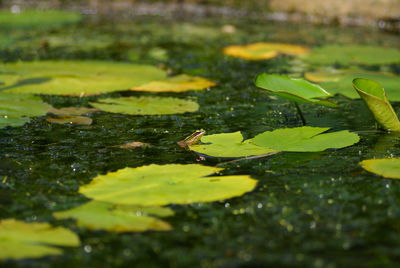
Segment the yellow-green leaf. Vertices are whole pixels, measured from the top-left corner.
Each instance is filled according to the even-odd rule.
[[[188,204],[198,202],[209,202],[222,200],[238,196],[253,190],[257,181],[246,175],[228,176],[209,176],[221,170],[220,168],[211,167],[193,164],[181,165],[177,164],[163,165],[154,165],[143,166],[135,168],[127,168],[95,177],[91,183],[80,187],[79,192],[84,195],[92,199],[109,203],[145,206],[160,206],[170,204]]]
[[[378,83],[376,81],[362,78],[357,78],[353,80],[353,86],[359,94],[372,113],[377,122],[378,122],[386,129],[392,131],[400,131],[400,122],[397,116],[386,95],[384,88]]]
[[[38,258],[48,255],[58,255],[62,254],[62,250],[57,246],[79,246],[80,242],[78,236],[69,230],[61,227],[53,227],[47,223],[28,223],[12,219],[8,219],[0,221],[0,260],[9,259]]]
[[[294,55],[301,55],[309,53],[309,49],[303,46],[291,44],[277,43],[272,43],[260,42],[252,44],[240,46],[241,45],[235,45],[229,46],[224,48],[223,53],[230,56],[237,57],[249,60],[265,60],[273,58],[281,54]]]
[[[188,112],[194,112],[199,109],[199,105],[193,101],[180,99],[176,98],[156,97],[122,97],[120,98],[113,98],[99,99],[98,102],[91,102],[90,104],[94,107],[101,110],[106,112],[117,113],[129,114],[134,115],[151,115],[172,114],[176,114]]]
[[[363,160],[360,164],[363,168],[370,172],[380,175],[387,178],[400,179],[400,158],[394,158],[390,159],[375,159]]]
[[[136,87],[135,87],[130,90],[137,91],[160,92],[181,92],[191,90],[201,90],[206,89],[210,87],[215,86],[215,83],[204,78],[200,77],[191,76],[183,74],[183,75],[174,76],[163,80],[155,81]]]
[[[146,208],[128,205],[118,205],[94,201],[90,201],[90,202],[68,210],[54,213],[54,216],[59,219],[73,218],[77,220],[78,226],[90,229],[91,230],[104,230],[118,233],[127,232],[140,232],[152,230],[159,231],[166,231],[171,229],[171,226],[166,222],[149,215],[164,217],[171,216],[174,214],[172,210],[168,208],[158,207],[148,207]]]

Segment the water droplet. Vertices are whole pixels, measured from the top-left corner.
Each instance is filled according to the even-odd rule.
[[[92,249],[93,248],[89,245],[85,245],[84,247],[84,251],[87,253],[91,253]]]

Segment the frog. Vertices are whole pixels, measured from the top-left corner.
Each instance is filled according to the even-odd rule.
[[[206,133],[206,131],[202,129],[196,131],[184,139],[176,143],[181,147],[187,149],[191,146],[199,142],[201,139]]]

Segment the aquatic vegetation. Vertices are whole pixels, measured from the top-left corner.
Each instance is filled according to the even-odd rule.
[[[363,160],[360,164],[364,169],[368,171],[379,175],[387,178],[400,179],[400,158],[390,158],[386,159],[375,159]]]
[[[34,62],[21,62],[0,64],[0,79],[3,83],[0,88],[2,92],[25,94],[42,94],[59,95],[80,96],[93,95],[117,91],[121,91],[153,81],[162,79],[166,77],[166,72],[158,68],[148,65],[143,65],[113,62],[95,61],[36,61]]]
[[[139,86],[131,88],[131,90],[137,91],[158,92],[182,92],[190,90],[203,90],[217,85],[213,82],[201,77],[196,77],[183,74],[157,81],[152,81],[146,84]]]
[[[308,72],[304,74],[305,78],[320,85],[324,88],[328,90],[333,94],[341,94],[345,96],[353,99],[360,98],[359,94],[353,89],[352,84],[353,79],[358,78],[362,78],[374,80],[379,82],[385,89],[391,100],[396,101],[400,101],[400,91],[398,90],[400,82],[400,76],[391,73],[381,72],[374,72],[358,70],[337,70],[329,72]]]
[[[5,219],[0,221],[0,246],[2,250],[0,252],[0,260],[10,259],[38,258],[48,255],[60,255],[64,252],[59,247],[75,247],[80,245],[79,237],[70,230],[60,227],[53,227],[47,223],[29,223],[13,219]]]
[[[241,58],[249,60],[267,60],[278,56],[282,54],[295,56],[299,55],[303,55],[309,53],[309,49],[303,46],[291,44],[277,43],[272,43],[261,42],[241,46],[239,45],[234,45],[223,48],[223,53],[230,56]]]
[[[326,100],[321,100],[321,98],[326,98],[332,96],[330,93],[318,85],[309,82],[303,79],[297,78],[291,78],[287,76],[272,74],[262,73],[257,76],[255,81],[255,85],[266,90],[270,93],[284,98],[294,102],[305,103],[315,103],[331,107],[335,107],[338,106],[334,103]]]
[[[98,109],[106,112],[117,113],[129,114],[134,115],[151,115],[172,114],[176,114],[188,112],[194,112],[199,109],[199,105],[194,101],[175,98],[159,97],[122,97],[120,98],[110,98],[100,99],[96,102],[89,102],[92,106]]]
[[[277,129],[272,131],[267,131],[257,135],[254,138],[243,141],[243,138],[240,132],[230,133],[224,133],[204,136],[201,140],[202,144],[196,144],[189,147],[192,150],[198,153],[216,157],[240,157],[260,155],[269,156],[281,151],[292,152],[314,152],[323,151],[327,149],[338,149],[350,146],[358,142],[360,137],[356,134],[348,131],[343,131],[321,134],[330,128],[308,127],[298,127],[294,128]]]
[[[376,81],[362,78],[357,78],[353,80],[353,84],[354,88],[358,93],[361,97],[372,113],[377,122],[384,128],[391,131],[400,131],[400,122],[395,111],[389,101],[385,91],[383,87]]]
[[[30,117],[35,117],[45,115],[51,107],[50,105],[44,102],[38,97],[30,95],[24,95],[14,94],[0,93],[0,128],[3,128],[7,126],[20,126],[30,121]]]
[[[90,117],[83,116],[69,115],[61,115],[63,116],[51,117],[47,117],[46,120],[47,121],[51,123],[62,124],[70,124],[87,125],[91,125],[93,121]]]
[[[77,12],[58,10],[34,10],[32,9],[22,10],[17,6],[12,12],[5,10],[0,10],[0,28],[13,29],[51,29],[70,24],[76,23],[82,20],[82,15]]]
[[[161,206],[171,204],[187,204],[199,202],[210,202],[217,201],[239,196],[254,189],[257,183],[257,181],[246,175],[226,176],[209,176],[224,169],[211,167],[194,164],[181,165],[177,164],[163,165],[154,165],[143,166],[135,168],[126,168],[113,172],[95,177],[89,184],[80,187],[79,192],[89,198],[99,201],[107,202],[115,204],[121,204],[143,206]]]
[[[313,49],[309,55],[304,56],[304,60],[312,64],[319,64],[323,65],[338,64],[344,65],[357,64],[370,65],[391,64],[400,63],[400,51],[394,48],[390,48],[375,46],[351,45],[327,45]]]
[[[57,219],[65,219],[72,218],[77,220],[77,225],[92,230],[104,230],[117,233],[128,232],[140,232],[152,230],[157,231],[167,231],[171,229],[171,226],[166,222],[152,216],[166,217],[174,215],[174,213],[171,209],[162,207],[140,207],[128,205],[118,205],[93,201],[91,201],[80,206],[68,210],[57,212],[53,214]]]

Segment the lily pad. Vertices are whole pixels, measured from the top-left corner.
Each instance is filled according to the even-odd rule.
[[[28,223],[12,219],[8,219],[0,221],[0,260],[9,259],[38,258],[48,255],[58,255],[62,254],[62,249],[58,248],[58,246],[66,246],[71,247],[81,245],[78,236],[69,230],[61,227],[53,227],[47,223]]]
[[[332,95],[324,89],[318,85],[309,82],[303,79],[293,78],[286,76],[279,75],[273,74],[262,73],[256,77],[255,86],[265,89],[270,93],[287,99],[291,101],[302,103],[315,103],[331,107],[335,107],[338,106],[334,103],[326,100],[321,100],[321,98],[326,98]]]
[[[303,46],[291,44],[277,43],[270,43],[261,42],[242,46],[238,45],[229,46],[224,48],[223,53],[227,55],[241,58],[249,60],[265,60],[270,59],[276,57],[281,54],[292,55],[296,56],[297,55],[301,55],[309,53],[309,49]]]
[[[391,100],[396,101],[400,101],[400,92],[399,88],[400,80],[400,76],[395,75],[390,73],[376,72],[372,72],[355,70],[341,70],[343,71],[325,72],[315,72],[305,73],[305,78],[313,82],[316,82],[324,88],[328,90],[333,94],[341,94],[352,99],[359,98],[359,94],[353,89],[352,84],[353,79],[358,78],[362,78],[374,80],[379,82],[385,89]]]
[[[256,146],[248,141],[244,141],[242,134],[239,132],[232,133],[225,133],[210,135],[206,135],[201,138],[201,142],[204,144],[197,144],[189,146],[189,149],[198,153],[204,154],[209,156],[218,157],[243,157],[256,155],[271,154],[278,151],[273,149]]]
[[[257,181],[246,175],[228,176],[209,176],[221,170],[220,168],[211,167],[193,164],[181,165],[177,164],[163,165],[153,165],[143,166],[135,168],[127,168],[106,174],[97,176],[91,183],[80,187],[79,192],[94,200],[118,204],[145,206],[160,206],[170,204],[188,204],[198,202],[210,202],[222,200],[242,195],[254,189],[257,183]]]
[[[119,206],[114,204],[104,203],[95,201],[91,201],[83,205],[64,211],[54,213],[54,216],[58,219],[75,218],[79,226],[87,228],[91,230],[105,230],[118,233],[127,232],[140,232],[152,230],[159,231],[166,231],[171,229],[171,227],[168,223],[151,216],[150,215],[165,217],[167,216],[171,216],[175,213],[169,208],[157,207],[142,208],[140,207],[128,205]]]
[[[82,19],[82,15],[76,12],[56,10],[21,10],[18,6],[14,6],[12,12],[5,10],[0,10],[0,28],[17,29],[28,29],[35,28],[46,29],[58,27],[69,24],[77,23]]]
[[[199,105],[193,101],[174,98],[152,97],[123,97],[119,98],[111,98],[101,99],[96,102],[89,103],[94,107],[101,110],[106,112],[127,114],[134,115],[153,115],[172,114],[176,114],[188,112],[194,112],[199,109]]]
[[[372,113],[377,122],[382,125],[385,129],[398,132],[400,131],[400,122],[398,118],[396,113],[390,103],[387,97],[384,88],[380,84],[373,80],[365,79],[361,78],[357,78],[353,80],[353,85],[355,89],[359,94]]]
[[[400,179],[400,158],[394,158],[390,159],[371,159],[360,162],[360,164],[364,169],[368,171],[382,176],[387,178]]]
[[[374,46],[350,45],[352,46],[334,45],[328,45],[313,49],[312,53],[304,57],[307,62],[314,64],[325,64],[323,65],[340,64],[346,65],[355,64],[373,65],[390,64],[400,63],[400,50],[389,48]]]
[[[154,80],[159,80],[165,78],[166,74],[163,70],[147,65],[137,65],[125,63],[94,61],[38,61],[34,62],[23,62],[0,64],[0,80],[4,83],[0,89],[4,92],[14,93],[64,95],[73,95],[78,96],[93,95],[110,92],[124,90],[147,83]]]
[[[18,95],[14,94],[0,93],[0,128],[3,128],[7,126],[19,126],[23,125],[31,119],[29,117],[41,116],[46,114],[51,107],[49,104],[45,103],[38,97],[33,96],[29,95]]]
[[[321,134],[330,129],[328,128],[312,127],[303,127],[279,129],[271,131],[267,131],[254,137],[251,141],[255,145],[281,151],[300,152],[314,152],[323,151],[327,149],[337,149],[351,146],[359,141],[359,136],[346,130],[336,132]]]
[[[202,90],[216,85],[215,83],[204,78],[200,77],[196,77],[183,74],[184,75],[180,75],[162,80],[157,81],[153,81],[144,85],[132,88],[131,90],[137,91],[160,92],[182,92],[190,90]]]

